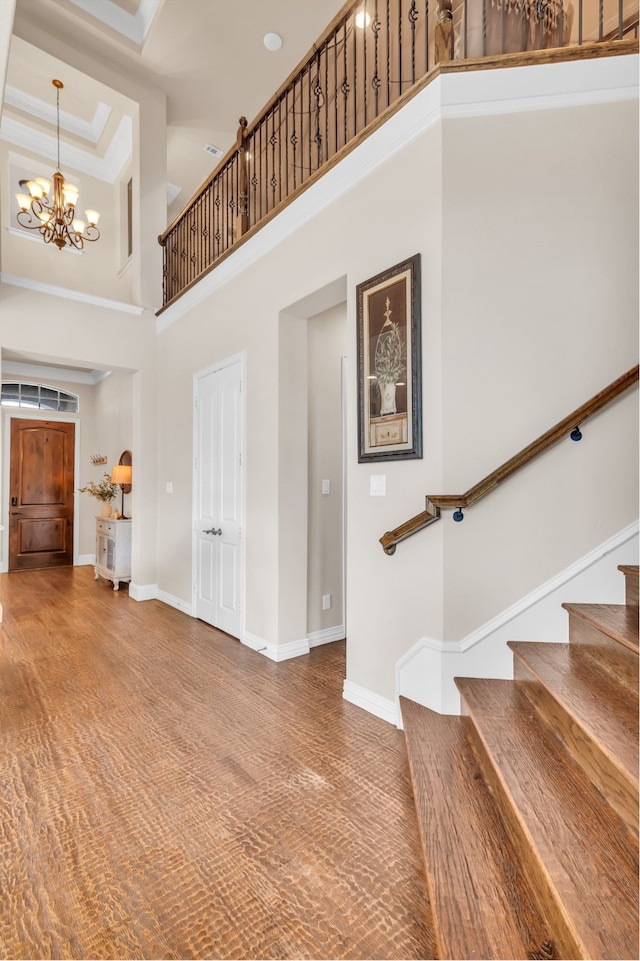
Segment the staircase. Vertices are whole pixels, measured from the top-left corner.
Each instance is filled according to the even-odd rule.
[[[569,616],[569,644],[509,642],[514,655],[514,681],[458,677],[464,716],[441,716],[403,697],[400,701],[431,902],[435,919],[439,957],[463,959],[638,958],[638,567],[623,566],[626,605],[564,604]]]

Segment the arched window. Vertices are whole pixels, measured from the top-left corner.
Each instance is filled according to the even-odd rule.
[[[78,396],[46,385],[17,382],[2,382],[0,402],[3,406],[33,408],[53,411],[72,412],[78,412],[79,400]]]

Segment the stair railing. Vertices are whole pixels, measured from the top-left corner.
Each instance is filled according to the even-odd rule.
[[[567,58],[571,47],[582,46],[589,56],[637,51],[637,41],[621,39],[634,29],[629,18],[637,15],[638,0],[618,0],[618,9],[610,24],[604,17],[604,0],[412,0],[349,0],[253,122],[241,117],[237,140],[207,180],[158,239],[163,249],[163,310],[232,252],[236,245],[252,235],[394,113],[441,70],[495,66],[495,60],[515,64]]]
[[[639,378],[639,367],[636,365],[554,426],[463,494],[427,495],[425,510],[381,537],[380,542],[386,555],[394,555],[398,543],[439,520],[442,510],[453,510],[453,520],[460,522],[464,517],[463,510],[471,506],[536,458],[568,435],[574,441],[581,441],[580,425],[636,383]]]

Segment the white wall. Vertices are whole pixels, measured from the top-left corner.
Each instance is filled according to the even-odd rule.
[[[638,357],[637,109],[629,103],[616,103],[446,122],[444,159],[443,348],[444,485],[447,493],[464,492],[631,367]],[[463,524],[444,520],[444,640],[460,638],[637,518],[637,391],[582,426],[582,442],[566,441],[467,512]]]
[[[394,698],[394,663],[422,636],[444,639],[470,630],[518,598],[637,515],[635,444],[621,442],[633,429],[633,400],[625,400],[585,429],[585,441],[553,454],[455,525],[449,516],[385,556],[378,537],[423,509],[425,494],[465,489],[635,363],[637,227],[637,78],[631,99],[624,88],[638,66],[635,58],[626,67],[603,61],[526,69],[518,91],[513,69],[441,78],[371,138],[282,215],[280,235],[274,223],[246,245],[177,311],[160,318],[159,373],[164,393],[158,434],[160,477],[178,476],[172,501],[172,525],[159,526],[159,587],[187,601],[191,588],[191,387],[194,371],[245,349],[247,354],[246,630],[275,646],[295,640],[300,621],[294,531],[301,508],[300,477],[283,456],[289,420],[283,318],[295,303],[346,275],[348,341],[356,343],[355,285],[416,252],[422,255],[422,307],[424,458],[418,461],[357,464],[355,356],[349,357],[348,459],[347,674],[349,682],[385,700]],[[580,87],[623,89],[607,96],[615,102],[586,106]],[[387,497],[369,497],[370,475],[386,475]],[[613,479],[608,464],[615,463],[623,482]],[[440,121],[444,111],[467,119]],[[553,493],[543,494],[551,470]]]

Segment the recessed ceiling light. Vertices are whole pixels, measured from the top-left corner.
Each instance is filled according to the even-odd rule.
[[[267,49],[273,52],[277,51],[282,48],[283,42],[281,36],[276,33],[267,33],[264,37],[264,44]]]

